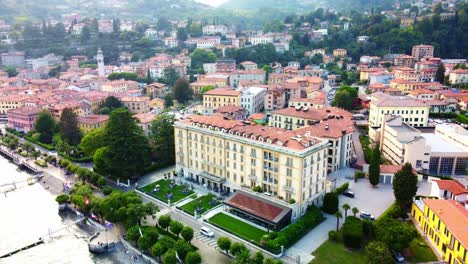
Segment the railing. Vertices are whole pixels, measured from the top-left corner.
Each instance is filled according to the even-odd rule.
[[[292,187],[287,186],[283,186],[282,188],[283,190],[288,192],[293,193],[295,192],[295,189]]]
[[[253,175],[250,175],[248,176],[250,180],[256,181],[257,180],[257,176]]]

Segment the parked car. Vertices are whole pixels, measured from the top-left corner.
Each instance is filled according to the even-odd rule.
[[[403,263],[405,262],[405,258],[403,256],[400,252],[397,252],[393,250],[391,250],[392,255],[394,259],[395,259],[397,263]]]
[[[374,221],[375,219],[375,218],[372,214],[365,212],[361,212],[360,214],[360,218],[367,220],[369,220]]]
[[[210,238],[214,237],[214,232],[210,229],[207,227],[201,227],[200,232],[200,234]]]
[[[354,192],[347,190],[345,190],[342,194],[345,196],[352,198],[356,197],[355,196]]]

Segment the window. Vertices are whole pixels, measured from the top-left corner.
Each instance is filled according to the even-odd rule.
[[[287,168],[286,171],[286,175],[289,177],[293,176],[292,175],[292,169],[291,168]]]

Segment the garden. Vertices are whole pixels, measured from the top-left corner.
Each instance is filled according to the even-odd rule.
[[[210,223],[243,239],[249,241],[254,241],[256,245],[260,243],[264,235],[269,233],[245,222],[230,216],[224,213],[218,213],[209,219],[209,223]]]
[[[216,197],[214,194],[209,194],[197,198],[190,202],[178,208],[189,214],[193,216],[195,215],[196,211],[198,216],[210,210],[215,207],[221,203]]]
[[[167,203],[169,199],[172,204],[177,202],[184,198],[188,197],[194,193],[192,189],[187,185],[183,184],[177,185],[174,180],[166,179],[162,179],[155,182],[138,189],[139,190],[161,201]]]

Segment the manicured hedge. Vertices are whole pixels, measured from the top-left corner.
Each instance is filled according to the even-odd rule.
[[[325,219],[318,207],[312,206],[308,210],[304,216],[294,223],[290,225],[278,233],[276,238],[269,237],[265,242],[265,248],[273,253],[277,253],[281,250],[281,246],[288,248],[295,244],[299,240],[319,224]]]
[[[25,136],[24,138],[29,141],[44,148],[48,150],[53,151],[55,150],[55,147],[52,145],[43,143],[39,141],[35,140],[31,137],[29,136]]]
[[[85,157],[78,158],[66,155],[64,152],[59,152],[59,155],[65,158],[65,159],[79,163],[86,163],[93,162],[93,158],[92,156],[90,157],[85,156]]]
[[[327,213],[331,214],[335,214],[338,210],[339,205],[339,201],[338,194],[335,192],[328,192],[330,193],[326,193],[324,197],[322,210]]]
[[[348,216],[343,226],[342,233],[343,237],[343,241],[346,246],[352,248],[359,249],[361,246],[363,238],[363,225],[362,221],[358,218],[353,216]]]
[[[345,183],[339,187],[334,190],[334,191],[337,195],[341,194],[349,188],[349,183],[345,182],[347,183]]]

